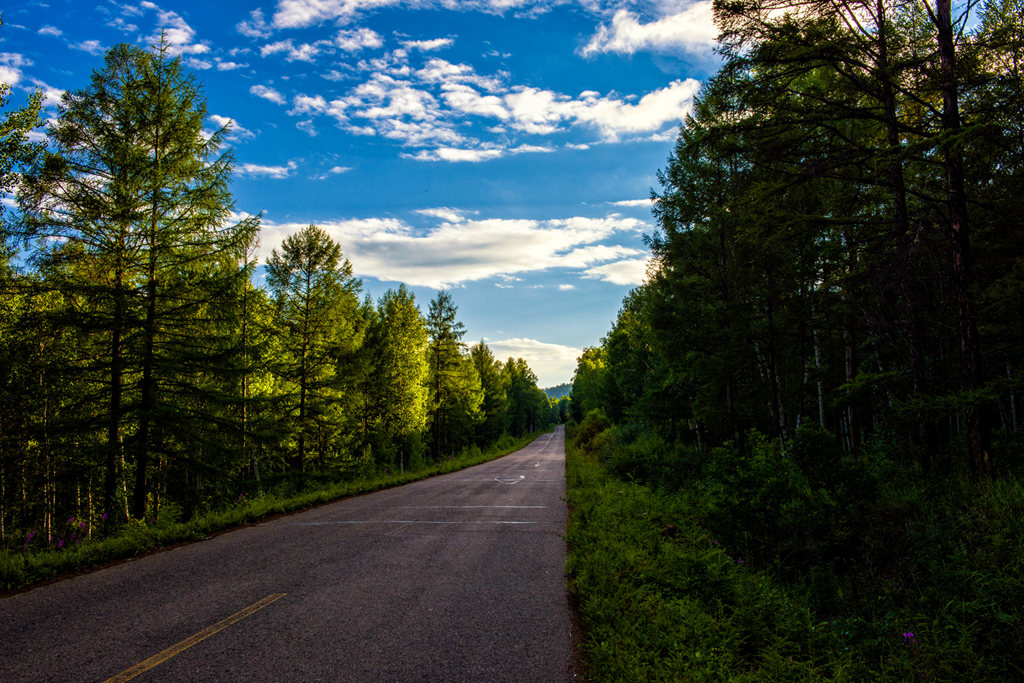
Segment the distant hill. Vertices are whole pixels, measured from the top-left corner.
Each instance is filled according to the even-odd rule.
[[[559,399],[570,394],[572,389],[572,383],[565,383],[552,387],[543,389],[544,393],[551,399]]]

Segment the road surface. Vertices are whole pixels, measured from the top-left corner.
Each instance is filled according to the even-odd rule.
[[[466,470],[316,508],[0,599],[0,681],[105,681],[109,679],[147,681],[562,681],[572,679],[570,621],[564,575],[566,518],[563,433],[561,428],[512,455]]]

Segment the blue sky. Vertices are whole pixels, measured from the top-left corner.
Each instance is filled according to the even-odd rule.
[[[49,116],[63,91],[84,88],[106,49],[120,42],[150,45],[162,29],[203,86],[211,130],[229,123],[236,164],[233,190],[239,214],[263,213],[261,252],[267,255],[289,233],[314,222],[338,240],[368,292],[376,298],[402,281],[411,286],[423,311],[440,286],[451,289],[470,342],[484,339],[499,357],[524,356],[545,387],[570,380],[578,354],[608,331],[624,295],[643,279],[647,254],[642,235],[654,230],[647,199],[700,83],[717,69],[710,3],[685,0],[544,2],[529,0],[297,0],[188,2],[46,0],[3,3],[0,36],[0,80],[13,86],[15,102],[37,87],[44,92]]]

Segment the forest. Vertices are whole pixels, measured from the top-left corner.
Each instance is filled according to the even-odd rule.
[[[3,207],[0,264],[0,546],[12,552],[53,549],[134,526],[181,520],[268,493],[283,495],[351,479],[417,469],[549,426],[553,410],[523,359],[500,361],[483,342],[469,346],[450,291],[440,290],[424,312],[404,284],[374,300],[364,292],[339,244],[314,224],[290,236],[262,263],[256,258],[261,217],[238,218],[230,191],[233,160],[227,130],[203,131],[208,115],[201,85],[164,43],[151,51],[123,44],[109,50],[85,89],[65,94],[57,115],[45,125],[47,143],[32,142],[28,134],[41,124],[41,94],[0,119],[0,189],[13,200]],[[6,107],[11,89],[3,85],[0,97]]]
[[[700,606],[723,623],[715,638],[737,638],[717,656],[705,643],[705,663],[693,659],[693,633],[682,630],[632,665],[650,679],[700,679],[719,665],[736,676],[925,680],[1019,680],[1024,671],[1024,558],[1021,409],[1024,332],[1024,6],[1017,0],[984,2],[715,0],[722,67],[701,91],[651,194],[658,230],[647,237],[652,257],[647,282],[628,294],[609,333],[580,357],[571,390],[577,446],[614,475],[657,491],[675,512],[661,517],[633,579],[620,579],[607,597],[634,589],[659,605],[703,599],[717,579],[725,587]],[[727,588],[739,579],[718,569],[718,560],[761,574],[781,601],[742,624],[729,620],[746,609]],[[664,547],[685,526],[717,560],[695,554],[670,565]],[[649,646],[594,643],[588,646],[595,668],[614,680],[613,652]],[[599,583],[584,571],[577,571],[581,600]],[[584,623],[597,631],[605,616],[584,606]]]

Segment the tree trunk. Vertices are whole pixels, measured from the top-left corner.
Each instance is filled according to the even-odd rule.
[[[982,356],[972,293],[972,269],[970,246],[970,236],[963,163],[963,147],[960,137],[962,130],[959,112],[959,94],[956,73],[956,38],[952,21],[951,0],[937,0],[934,18],[940,59],[941,88],[943,101],[942,122],[944,138],[942,149],[946,174],[947,200],[952,238],[953,282],[957,304],[957,321],[961,352],[962,388],[969,398],[966,421],[969,460],[975,475],[990,478],[992,471],[989,449],[989,427],[980,398],[975,394],[983,387]]]

